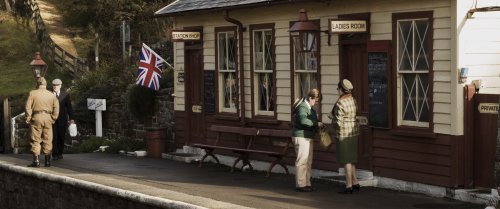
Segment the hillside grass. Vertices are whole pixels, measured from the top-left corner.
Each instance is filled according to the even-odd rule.
[[[26,93],[35,86],[34,80],[29,63],[33,60],[35,51],[37,50],[36,44],[34,41],[35,37],[29,30],[16,22],[13,17],[4,11],[0,11],[0,19],[2,20],[0,24],[0,97],[11,96]]]
[[[40,50],[35,39],[35,35],[29,27],[22,25],[21,21],[17,22],[10,14],[4,11],[0,11],[0,98],[8,97],[13,107],[12,114],[19,114],[22,110],[28,92],[34,88],[36,84],[31,69],[30,63],[34,58],[34,53]],[[56,77],[62,79],[65,84],[71,83],[71,76],[68,72],[64,72],[54,65],[42,54],[42,58],[48,63],[48,69],[46,79],[49,82]]]

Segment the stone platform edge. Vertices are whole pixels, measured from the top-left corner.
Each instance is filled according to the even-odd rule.
[[[153,207],[179,209],[206,209],[203,207],[194,205],[183,202],[166,199],[152,196],[136,192],[121,189],[81,180],[65,176],[61,176],[54,174],[46,173],[32,169],[10,164],[4,161],[0,161],[0,170],[4,170],[10,172],[42,180],[59,183],[94,192],[106,195],[123,198],[127,200],[143,204],[152,205]]]

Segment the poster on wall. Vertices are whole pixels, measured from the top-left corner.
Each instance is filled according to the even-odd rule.
[[[203,77],[204,86],[203,90],[204,98],[204,107],[205,113],[211,113],[209,114],[215,113],[216,103],[216,90],[215,71],[213,70],[204,70]]]
[[[388,60],[387,53],[383,52],[368,52],[368,85],[369,107],[369,124],[372,126],[379,127],[388,128],[388,93],[387,62]]]

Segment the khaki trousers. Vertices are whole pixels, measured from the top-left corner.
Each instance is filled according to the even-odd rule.
[[[295,146],[295,150],[297,157],[295,164],[296,170],[296,187],[300,187],[311,186],[310,177],[311,179],[311,172],[313,156],[313,139],[301,137],[292,137]]]
[[[43,113],[39,113],[34,115],[30,123],[31,131],[31,140],[30,142],[31,146],[31,150],[34,155],[40,156],[41,150],[47,155],[51,153],[52,149],[52,123],[53,121],[50,114]]]

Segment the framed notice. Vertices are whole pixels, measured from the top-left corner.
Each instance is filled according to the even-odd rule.
[[[369,110],[368,122],[370,126],[384,128],[390,128],[390,116],[389,118],[390,102],[389,98],[390,92],[390,58],[389,41],[373,41],[368,43],[368,88]]]
[[[213,70],[204,70],[203,77],[203,81],[204,89],[203,87],[204,101],[204,108],[205,113],[211,113],[209,114],[215,113],[216,103],[216,88],[215,71]]]

